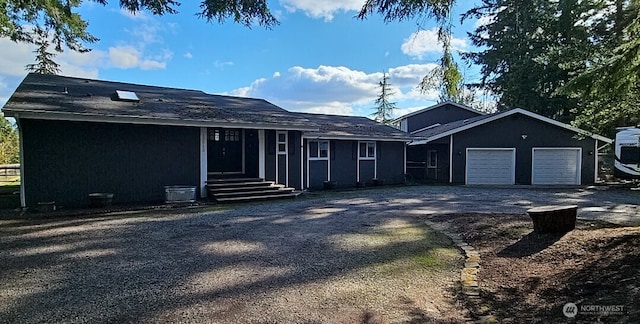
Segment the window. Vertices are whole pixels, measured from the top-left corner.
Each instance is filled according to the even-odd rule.
[[[622,164],[636,164],[640,163],[640,148],[631,146],[632,147],[621,147],[620,150],[620,155],[619,159]]]
[[[360,142],[359,145],[359,155],[360,159],[374,159],[376,156],[376,143],[374,142]]]
[[[236,142],[240,141],[240,131],[238,130],[225,130],[225,141],[228,142]]]
[[[278,132],[277,135],[277,150],[278,154],[287,154],[287,133],[285,132]]]
[[[327,141],[309,141],[309,147],[308,145],[309,153],[309,158],[314,159],[327,159],[329,156],[329,142]]]
[[[220,130],[212,130],[210,128],[208,133],[209,137],[208,140],[211,141],[220,141]]]
[[[435,150],[429,150],[427,153],[427,167],[430,168],[437,168],[437,151]]]

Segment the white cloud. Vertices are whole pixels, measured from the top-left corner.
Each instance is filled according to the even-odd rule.
[[[484,15],[479,18],[476,21],[474,25],[475,29],[476,28],[488,25],[494,22],[495,20],[495,15]]]
[[[333,19],[335,12],[358,11],[361,9],[365,2],[364,0],[337,0],[329,1],[307,0],[281,0],[280,3],[290,12],[294,12],[298,10],[302,11],[307,15],[314,18],[323,18],[327,21],[331,21]]]
[[[248,86],[233,90],[229,94],[238,96],[263,98],[288,110],[309,112],[351,115],[370,109],[374,105],[374,101],[379,94],[379,83],[382,78],[382,72],[368,73],[351,69],[341,66],[320,66],[316,68],[306,68],[295,65],[284,72],[276,72],[269,78],[261,78],[254,81]],[[435,65],[431,64],[413,64],[389,69],[389,80],[394,94],[390,99],[398,103],[398,107],[409,101],[414,102],[428,101],[432,100],[431,94],[425,95],[420,94],[416,87],[422,78]]]
[[[150,18],[145,12],[139,11],[134,13],[126,9],[122,8],[119,10],[120,14],[130,19],[135,20],[145,21],[150,19]]]
[[[172,56],[171,51],[166,51],[152,59],[147,58],[143,58],[141,51],[132,46],[127,45],[123,46],[109,47],[108,54],[111,65],[117,68],[123,69],[140,68],[144,70],[157,69],[165,69],[167,62]]]
[[[192,59],[193,57],[192,53],[188,52],[186,52],[183,56],[188,59]]]
[[[430,53],[438,53],[442,51],[442,44],[438,39],[438,33],[436,28],[428,30],[420,30],[411,34],[409,37],[405,39],[401,47],[402,52],[410,56],[422,59],[425,54]],[[464,39],[452,37],[451,41],[451,45],[454,50],[463,50],[467,48],[467,41]]]
[[[215,68],[222,70],[224,70],[225,67],[229,66],[233,66],[234,64],[234,62],[230,61],[223,61],[215,60],[213,64]]]

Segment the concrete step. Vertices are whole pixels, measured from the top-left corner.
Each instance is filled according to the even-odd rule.
[[[246,191],[234,192],[215,192],[211,195],[217,200],[220,198],[236,197],[241,196],[257,196],[268,195],[279,194],[290,193],[295,190],[292,188],[273,188],[275,189],[265,190]]]
[[[282,193],[265,195],[249,196],[230,197],[226,198],[221,198],[215,200],[221,203],[230,202],[244,202],[262,200],[275,199],[294,198],[300,195],[302,192],[292,192],[288,193]]]

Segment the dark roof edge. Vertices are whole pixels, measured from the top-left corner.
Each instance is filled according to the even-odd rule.
[[[370,141],[390,141],[407,142],[407,143],[417,139],[416,138],[408,137],[379,136],[349,135],[325,135],[307,134],[303,134],[303,139],[308,139],[315,140],[313,139],[322,140],[347,140]]]
[[[466,130],[515,114],[520,113],[527,116],[577,133],[609,144],[613,143],[613,140],[608,138],[576,127],[568,124],[563,123],[541,115],[520,108],[516,108],[501,113],[497,113],[491,116],[472,123],[466,124],[461,126],[444,132],[427,138],[425,139],[412,142],[412,145],[420,145]]]
[[[487,115],[487,113],[475,109],[462,104],[457,103],[452,101],[444,101],[446,102],[439,103],[410,113],[399,117],[393,120],[396,122],[413,116],[427,111],[442,107],[443,106],[449,104],[457,107],[463,109],[476,113],[480,115]]]
[[[23,111],[13,111],[10,109],[4,109],[5,116],[20,119],[32,119],[53,120],[70,121],[93,122],[128,124],[140,124],[166,126],[205,127],[245,128],[252,129],[294,130],[303,131],[320,131],[317,127],[287,125],[281,125],[254,123],[214,122],[205,120],[185,119],[178,119],[139,117],[131,117],[100,115],[59,113],[46,112],[46,113]]]

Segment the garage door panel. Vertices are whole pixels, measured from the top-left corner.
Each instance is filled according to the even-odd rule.
[[[532,156],[532,184],[545,185],[552,185],[556,184],[569,185],[580,185],[581,161],[581,148],[534,148]]]
[[[467,153],[466,178],[466,184],[513,184],[515,179],[515,149],[478,149],[468,148]]]

